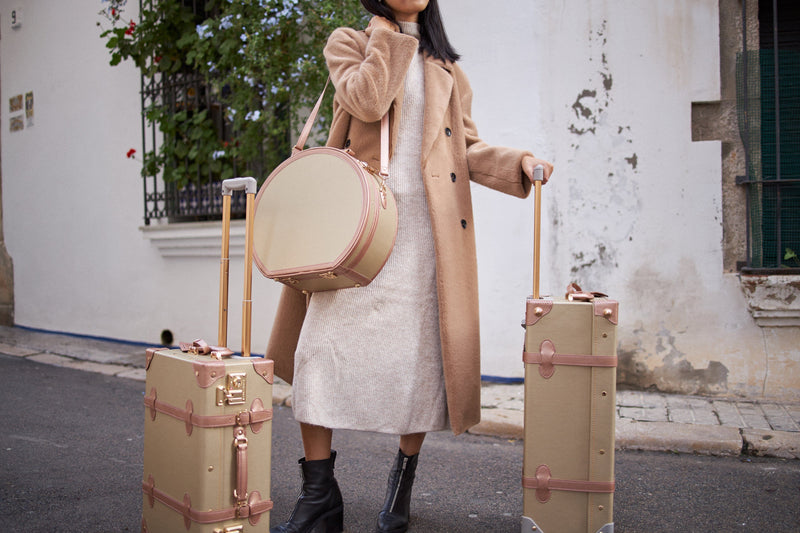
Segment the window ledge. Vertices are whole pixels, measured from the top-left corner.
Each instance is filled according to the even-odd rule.
[[[221,257],[221,239],[222,225],[220,221],[215,222],[197,222],[154,225],[140,227],[144,238],[148,239],[159,251],[163,257]],[[244,257],[245,225],[243,220],[232,220],[231,224],[229,257]]]
[[[795,275],[753,275],[741,274],[740,279],[741,285],[748,304],[748,309],[758,325],[762,327],[800,327],[800,278]]]

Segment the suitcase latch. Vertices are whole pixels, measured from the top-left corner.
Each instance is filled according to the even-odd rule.
[[[244,531],[242,525],[236,525],[238,526],[233,526],[225,527],[224,529],[216,528],[213,531],[213,533],[241,533]]]
[[[246,402],[245,394],[246,388],[246,373],[232,373],[226,375],[225,386],[221,385],[217,387],[216,396],[216,406],[231,405],[240,405]]]

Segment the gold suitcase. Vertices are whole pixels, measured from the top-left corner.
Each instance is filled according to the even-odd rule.
[[[538,286],[540,237],[541,181],[536,181],[536,232],[534,248],[534,294],[526,303],[524,362],[525,380],[522,533],[613,533],[613,515],[616,366],[616,326],[618,322],[618,303],[598,293],[585,293],[575,284],[570,285],[566,299],[540,299]]]
[[[252,266],[252,214],[256,183],[251,177],[223,181],[223,223],[218,346],[209,346],[201,340],[181,345],[181,349],[147,349],[146,367],[142,531],[150,533],[187,531],[215,533],[265,531],[269,528],[270,493],[271,435],[273,362],[259,357],[250,357],[250,302]],[[225,347],[227,340],[227,304],[230,197],[233,190],[243,188],[247,194],[247,221],[245,259],[245,292],[243,310],[242,357],[235,356]]]

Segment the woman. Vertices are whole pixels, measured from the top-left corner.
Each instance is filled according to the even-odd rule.
[[[366,287],[313,294],[307,309],[304,295],[285,287],[266,355],[275,361],[276,374],[293,383],[293,412],[301,427],[305,457],[299,461],[303,476],[302,492],[288,521],[270,530],[275,533],[342,530],[343,503],[333,471],[336,452],[331,450],[332,429],[353,429],[400,434],[399,450],[389,476],[386,500],[378,516],[376,532],[400,532],[408,530],[410,496],[418,457],[426,432],[450,428],[459,435],[480,419],[480,378],[476,259],[469,180],[521,198],[529,194],[534,166],[543,164],[547,181],[553,166],[525,151],[488,145],[479,139],[471,117],[471,90],[443,28],[436,0],[361,0],[365,8],[374,16],[365,32],[341,27],[330,36],[324,52],[335,91],[333,120],[327,145],[351,149],[359,158],[377,167],[380,159],[380,118],[388,112],[391,126],[389,184],[398,203],[398,232],[393,252],[380,274]]]

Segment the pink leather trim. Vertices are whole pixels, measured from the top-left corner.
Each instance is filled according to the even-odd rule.
[[[263,413],[266,411],[260,398],[256,398],[251,405],[250,412],[255,414],[256,413]],[[250,426],[252,433],[258,433],[263,426],[263,422],[251,422]]]
[[[618,325],[618,309],[619,305],[617,301],[606,299],[593,300],[594,310],[594,316],[603,316],[613,324]]]
[[[185,428],[187,436],[191,436],[194,427],[192,423],[193,411],[193,404],[191,400],[187,400],[185,406],[184,417],[183,415],[184,420]]]
[[[540,365],[539,372],[543,378],[548,379],[555,373],[555,365],[596,367],[615,367],[619,364],[617,355],[611,356],[585,355],[561,354],[556,352],[554,344],[548,338],[541,343],[539,353],[523,352],[523,362],[527,364],[536,364]]]
[[[234,447],[236,451],[237,478],[236,487],[234,491],[234,497],[237,501],[236,506],[237,510],[247,505],[247,452],[248,442],[245,433],[245,428],[237,425],[234,429]]]
[[[268,500],[262,502],[260,494],[258,491],[252,491],[249,495],[248,500],[248,504],[250,508],[250,515],[248,519],[249,523],[254,526],[258,523],[264,510],[258,510],[266,504],[271,508],[272,506],[272,502]]]
[[[209,355],[215,359],[220,360],[234,354],[235,353],[226,347],[218,346],[210,346],[207,342],[202,339],[197,339],[190,343],[180,342],[179,347],[182,352],[185,352],[200,355]]]
[[[569,301],[591,301],[595,298],[604,298],[608,296],[600,292],[589,292],[583,291],[579,285],[573,282],[568,285],[565,297]]]
[[[155,407],[157,399],[157,391],[154,387],[150,389],[150,394],[144,398],[145,406],[149,409],[150,415],[151,420],[155,420],[157,412]]]
[[[163,348],[150,348],[146,349],[146,364],[145,369],[148,370],[156,352],[162,349]]]
[[[363,258],[366,254],[373,240],[379,224],[380,202],[375,202],[374,208],[373,208],[371,213],[368,213],[367,221],[369,221],[370,225],[366,241],[357,255],[349,261],[349,265],[357,265]],[[366,192],[371,192],[371,189],[366,188]],[[367,205],[369,205],[369,200],[367,200]]]
[[[544,464],[537,467],[534,477],[527,477],[523,476],[522,481],[523,489],[536,489],[536,497],[539,502],[546,503],[550,498],[552,490],[595,493],[611,493],[615,492],[615,481],[608,482],[577,480],[565,480],[552,478],[550,468]]]
[[[211,348],[203,339],[197,339],[191,343],[179,342],[179,348],[184,352],[190,352],[195,354],[204,355],[210,354]]]
[[[249,518],[252,525],[259,520],[260,515],[273,509],[273,502],[269,500],[260,500],[260,495],[256,490],[252,493],[245,504],[238,509],[234,507],[216,510],[202,511],[192,509],[191,500],[188,493],[184,494],[183,499],[179,500],[156,488],[152,475],[142,485],[142,489],[152,507],[156,500],[184,516],[185,529],[190,529],[191,523],[207,524],[240,518]]]
[[[262,429],[260,425],[272,419],[273,412],[271,408],[265,410],[260,399],[255,399],[250,410],[232,414],[212,415],[200,415],[194,414],[191,402],[187,400],[186,409],[182,409],[164,402],[157,400],[156,388],[152,388],[150,392],[144,399],[144,405],[150,410],[151,420],[155,420],[157,413],[161,413],[186,423],[187,434],[191,435],[193,427],[206,428],[219,428],[239,425],[246,426],[250,425],[254,432],[258,432],[254,428]]]
[[[530,326],[534,325],[543,317],[550,313],[553,307],[553,300],[538,299],[528,298],[526,304],[526,313],[525,326]]]
[[[192,518],[191,511],[192,513],[191,504],[191,500],[189,494],[185,493],[183,498],[182,507],[182,512],[184,520],[185,529],[189,530],[191,526]]]
[[[204,389],[209,387],[218,380],[223,378],[225,375],[225,363],[221,361],[209,359],[208,361],[197,361],[192,364],[198,385]]]
[[[359,161],[342,149],[324,146],[320,146],[307,149],[292,155],[291,157],[280,164],[270,175],[262,186],[256,198],[255,210],[257,210],[259,200],[273,178],[279,174],[282,169],[297,158],[320,153],[327,153],[345,161],[354,169],[362,184],[362,208],[356,230],[351,240],[345,247],[343,252],[332,262],[278,270],[268,270],[257,254],[253,254],[257,267],[266,277],[280,281],[287,277],[299,279],[303,279],[303,274],[312,274],[315,278],[317,274],[334,270],[336,266],[341,264],[346,258],[350,256],[364,231],[368,215],[366,207],[369,201],[369,188],[366,181],[373,179],[367,170],[361,165]]]
[[[381,118],[381,132],[380,169],[381,177],[388,178],[389,172],[389,116],[388,112]]]
[[[143,483],[143,490],[148,497],[148,504],[151,509],[154,506],[155,502],[154,492],[153,491],[155,483],[152,475],[153,474],[149,475],[146,483]]]
[[[354,270],[346,266],[342,266],[334,271],[337,273],[340,273],[350,279],[355,281],[359,283],[363,286],[369,284],[372,280],[369,278],[360,274]],[[388,261],[388,254],[387,259]]]
[[[555,347],[551,340],[544,340],[540,346],[540,356],[541,360],[539,370],[540,375],[546,379],[549,379],[554,373],[555,369],[553,361],[555,356]]]
[[[272,360],[268,359],[254,357],[252,362],[255,372],[264,379],[267,383],[272,384],[274,379],[274,363]]]

